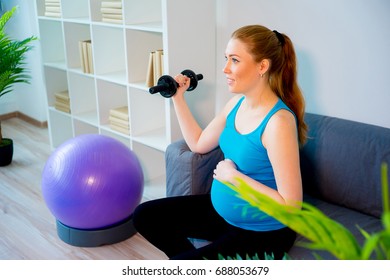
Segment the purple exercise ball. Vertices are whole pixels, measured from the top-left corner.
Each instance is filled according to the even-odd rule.
[[[122,143],[110,137],[96,134],[86,134],[71,139],[62,144],[51,154],[44,167],[42,178],[42,193],[47,206],[57,220],[69,227],[80,229],[98,229],[112,226],[125,220],[130,216],[141,201],[144,185],[144,179],[140,162],[134,153]]]

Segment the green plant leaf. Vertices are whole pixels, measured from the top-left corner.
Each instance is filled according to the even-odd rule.
[[[24,61],[26,53],[32,49],[31,42],[37,39],[34,35],[19,41],[11,39],[5,32],[5,26],[8,21],[13,15],[17,9],[16,5],[11,10],[4,13],[0,19],[0,97],[11,92],[14,84],[19,83],[29,83],[30,77]]]
[[[343,259],[360,259],[361,255],[361,250],[353,234],[342,225],[324,215],[322,212],[313,206],[306,203],[302,203],[302,208],[285,205],[280,204],[269,197],[255,190],[242,180],[236,179],[240,183],[236,186],[226,183],[231,188],[237,193],[237,196],[247,201],[253,206],[273,217],[298,233],[306,237],[311,243],[305,245],[310,247],[321,250],[326,250],[333,254],[336,258]]]

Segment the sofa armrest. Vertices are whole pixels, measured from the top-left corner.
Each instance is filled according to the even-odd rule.
[[[167,148],[165,155],[166,167],[166,194],[168,197],[173,196],[185,195],[202,194],[209,192],[213,178],[213,171],[218,162],[223,159],[223,154],[219,147],[206,154],[200,154],[191,152],[191,151],[184,140],[180,140],[170,144]]]

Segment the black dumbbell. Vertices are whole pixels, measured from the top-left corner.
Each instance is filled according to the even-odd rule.
[[[157,85],[150,88],[149,91],[152,95],[153,94],[160,92],[160,94],[164,97],[168,98],[172,96],[176,93],[177,89],[179,86],[177,82],[171,76],[167,75],[163,75],[159,79],[158,78]],[[198,81],[203,79],[203,75],[201,74],[196,74],[191,70],[185,70],[180,73],[190,78],[190,85],[187,91],[191,91],[195,89],[198,85]]]

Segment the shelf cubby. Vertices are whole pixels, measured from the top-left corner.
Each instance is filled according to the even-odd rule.
[[[63,91],[68,90],[67,75],[67,74],[66,70],[54,68],[53,67],[45,66],[44,68],[45,82],[46,88],[47,100],[49,107],[54,107],[55,101],[55,93]]]
[[[102,0],[91,0],[90,3],[90,9],[91,21],[94,22],[101,22],[102,19],[101,14],[101,4]]]
[[[129,83],[141,83],[145,84],[149,58],[150,53],[157,50],[163,49],[163,43],[162,34],[157,32],[149,32],[137,30],[130,29],[126,29],[126,43],[128,78]]]
[[[161,0],[143,0],[142,2],[138,0],[129,0],[124,2],[124,16],[126,25],[148,25],[152,23],[155,25],[162,22],[162,5]]]
[[[83,121],[96,126],[98,125],[97,107],[96,103],[95,84],[94,78],[76,73],[70,72],[68,73],[69,93],[72,114],[76,118]]]
[[[66,21],[66,19],[70,19],[75,20],[81,22],[88,22],[90,17],[89,14],[89,5],[88,0],[62,0],[61,3],[62,12],[62,16]]]
[[[148,186],[155,188],[154,193],[158,192],[165,195],[165,180],[161,178],[165,178],[165,158],[164,154],[160,151],[141,144],[134,142],[132,146],[132,150],[136,155],[140,162],[144,175],[145,187],[145,191],[148,191]]]
[[[81,58],[79,42],[82,41],[91,39],[90,28],[90,24],[85,24],[65,22],[64,25],[64,30],[65,42],[67,61],[67,67],[82,72],[81,65]]]
[[[99,121],[100,125],[105,126],[108,130],[109,124],[109,118],[110,110],[113,109],[124,106],[127,106],[128,102],[127,94],[127,90],[126,86],[98,79],[97,82],[97,91],[98,101]]]
[[[42,51],[42,55],[43,63],[51,65],[56,67],[65,69],[66,65],[63,30],[62,27],[62,23],[59,21],[48,19],[39,19],[40,39]]]
[[[114,1],[110,0],[91,0],[90,2],[91,16],[91,20],[94,22],[98,23],[102,23],[102,20],[101,3],[104,1],[118,2],[122,3],[122,18],[123,16],[123,1],[121,0]],[[104,23],[104,24],[111,25],[117,25],[121,26],[123,24],[123,20],[121,24]],[[128,0],[124,0],[125,3]]]
[[[73,128],[71,116],[67,114],[54,110],[56,109],[50,108],[48,114],[49,112],[49,122],[48,122],[52,146],[55,148],[62,144],[64,142],[68,140],[73,137]]]
[[[159,96],[152,95],[148,92],[133,88],[129,88],[130,110],[130,125],[132,133],[131,134],[134,139],[145,139],[147,145],[160,146],[159,144],[152,144],[156,142],[166,144],[166,137],[165,133],[166,121],[165,122],[166,114],[165,100]]]
[[[97,126],[94,126],[88,123],[78,120],[74,120],[73,125],[74,123],[74,135],[77,136],[85,134],[98,134],[99,132],[99,130]]]
[[[45,13],[45,0],[38,0],[36,1],[37,13],[38,17],[43,17]]]
[[[95,25],[97,26],[92,26],[92,40],[94,55],[95,74],[103,79],[117,83],[126,84],[126,57],[125,50],[124,33],[123,29],[107,26]]]
[[[103,135],[108,136],[117,140],[125,145],[130,149],[132,149],[131,145],[130,138],[123,135],[124,134],[117,133],[114,131],[110,130],[105,127],[101,127],[101,129],[100,134]]]

